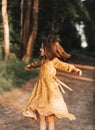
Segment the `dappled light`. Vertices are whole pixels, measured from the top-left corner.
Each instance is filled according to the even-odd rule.
[[[83,1],[87,1],[85,0],[80,0]]]
[[[71,92],[67,89],[63,87],[66,93],[63,95],[68,105],[68,109],[69,107],[73,108],[70,110],[77,116],[76,125],[73,124],[66,120],[61,120],[55,119],[57,120],[57,124],[61,124],[56,126],[56,127],[58,130],[62,130],[63,128],[67,130],[70,128],[78,130],[83,129],[83,125],[81,125],[81,123],[79,127],[79,120],[80,121],[84,122],[84,125],[86,129],[87,130],[86,126],[91,128],[95,127],[94,124],[94,120],[92,118],[95,111],[95,106],[93,103],[95,100],[95,96],[94,98],[95,92],[95,87],[94,89],[95,80],[93,77],[93,72],[95,72],[95,67],[90,65],[91,66],[87,65],[75,64],[74,65],[82,69],[83,71],[83,75],[79,77],[79,76],[73,74],[60,71],[58,71],[58,75],[59,79],[60,79],[70,87],[73,89],[73,92]],[[15,89],[9,92],[5,93],[0,96],[0,116],[3,118],[0,118],[0,124],[1,129],[8,129],[12,130],[15,129],[19,130],[24,129],[35,130],[35,128],[39,129],[39,125],[38,123],[34,123],[28,120],[22,116],[22,113],[25,108],[28,98],[29,98],[34,85],[37,79],[37,78],[30,80],[20,88]],[[91,124],[87,125],[88,122],[91,122]],[[66,128],[64,124],[68,124]],[[86,118],[85,120],[85,116],[86,114]],[[93,125],[91,125],[92,123]],[[80,129],[77,129],[78,128]]]
[[[88,45],[85,33],[84,28],[85,26],[83,22],[81,22],[79,23],[81,24],[77,23],[75,25],[78,35],[80,35],[81,42],[81,46],[82,48],[86,48]]]
[[[80,77],[72,74],[65,73],[61,74],[59,73],[60,76],[65,76],[67,79],[70,78],[74,80],[74,79],[78,80],[91,82],[95,82],[95,79],[89,77],[81,76]],[[84,74],[83,73],[83,75],[84,75]]]
[[[35,84],[38,80],[39,68],[32,68],[33,64],[30,64],[35,61],[41,60],[40,49],[41,43],[52,41],[62,45],[66,51],[66,54],[71,55],[71,57],[67,59],[63,50],[62,55],[64,54],[62,61],[74,65],[72,67],[72,71],[68,72],[67,71],[57,70],[57,74],[56,83],[60,80],[61,86],[63,82],[62,88],[58,85],[58,91],[61,92],[63,97],[65,101],[69,111],[76,116],[77,120],[73,122],[63,118],[62,120],[55,118],[56,126],[56,130],[95,130],[95,115],[94,117],[95,109],[95,0],[45,0],[1,0],[0,3],[1,8],[0,15],[0,118],[0,130],[39,130],[39,119],[35,123],[28,120],[22,114],[25,109],[28,100],[30,96]],[[52,53],[55,58],[55,52],[60,52],[61,48],[56,47],[54,52]],[[55,39],[43,40],[52,35],[56,36],[53,38]],[[29,63],[28,67],[29,71],[25,71],[25,67]],[[45,57],[46,58],[50,55],[50,51]],[[52,91],[57,99],[59,99],[56,94]],[[77,75],[82,71],[82,76]],[[69,91],[68,87],[69,87],[74,91]],[[45,89],[52,89],[52,85],[50,85],[50,88]],[[54,66],[50,60],[50,65]],[[49,65],[50,71],[53,70]],[[44,51],[48,49],[43,47]],[[66,92],[62,94],[62,90]],[[42,65],[43,62],[38,62]],[[38,65],[35,62],[34,65]],[[56,56],[60,57],[61,58],[58,54]],[[57,66],[58,61],[55,65]],[[50,100],[48,96],[46,97]],[[42,83],[41,86],[42,89]]]

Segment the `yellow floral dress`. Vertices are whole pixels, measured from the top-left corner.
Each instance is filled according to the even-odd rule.
[[[37,81],[33,89],[32,93],[28,102],[25,111],[24,109],[23,115],[26,117],[33,118],[31,119],[37,120],[37,116],[39,112],[40,115],[47,116],[52,115],[52,114],[59,118],[67,118],[71,119],[71,117],[75,118],[74,115],[69,113],[61,92],[59,86],[59,82],[57,81],[56,74],[56,69],[64,70],[65,71],[71,72],[76,68],[72,65],[61,61],[57,58],[52,59],[54,60],[50,60],[52,61],[47,60],[44,62],[36,62],[31,64],[31,67],[35,68],[40,66],[40,73]]]

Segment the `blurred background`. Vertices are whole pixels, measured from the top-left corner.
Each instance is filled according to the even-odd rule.
[[[4,51],[4,55],[8,55],[5,49],[5,48],[9,48],[10,50],[9,51],[16,54],[22,59],[25,61],[27,60],[29,61],[32,56],[32,51],[34,50],[36,56],[38,52],[37,49],[39,49],[41,41],[44,37],[50,34],[56,34],[60,36],[62,45],[63,45],[65,49],[70,51],[73,49],[85,49],[89,51],[95,51],[95,13],[94,15],[95,9],[95,1],[93,0],[58,0],[60,1],[54,0],[49,0],[44,2],[44,0],[27,0],[20,0],[16,1],[10,0],[2,0],[2,2],[0,2],[1,9],[0,14],[0,50]],[[27,56],[27,48],[32,48],[30,52],[29,52],[30,57]],[[4,38],[8,40],[7,41],[5,40],[4,42]],[[29,47],[29,41],[31,45]],[[5,57],[6,60],[8,56]],[[1,49],[4,47],[4,50]],[[26,59],[25,57],[26,54]]]
[[[26,81],[31,77],[30,73],[24,71],[24,65],[39,57],[39,50],[42,40],[46,37],[51,34],[54,34],[61,39],[61,44],[65,49],[68,52],[74,55],[78,54],[82,54],[88,56],[95,57],[95,1],[93,0],[50,0],[46,1],[42,0],[19,0],[15,1],[11,0],[0,0],[0,55],[0,65],[1,77],[2,85],[4,86],[5,90],[9,89],[16,85],[20,85],[18,84],[23,83]],[[32,70],[32,74],[34,77],[38,73]],[[6,87],[6,84],[7,82],[7,84],[10,87]],[[2,89],[1,87],[1,91],[3,91]]]
[[[30,95],[37,78],[39,71],[39,69],[31,69],[29,72],[24,70],[25,65],[40,58],[40,54],[39,51],[42,40],[47,37],[51,34],[55,34],[55,38],[60,39],[60,42],[66,51],[72,55],[72,57],[64,61],[73,64],[77,67],[81,69],[83,73],[81,77],[74,74],[58,71],[57,75],[59,79],[71,87],[75,91],[71,92],[66,89],[66,94],[63,95],[67,105],[68,105],[68,109],[72,113],[74,113],[77,118],[77,120],[73,122],[68,121],[64,119],[60,120],[57,119],[56,126],[55,130],[95,130],[95,69],[95,0],[0,0],[0,118],[0,130],[39,130],[39,124],[30,122],[22,116],[22,112],[26,105],[27,100]]]

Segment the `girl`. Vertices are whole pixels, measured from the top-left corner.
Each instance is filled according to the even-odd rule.
[[[59,41],[52,36],[44,41],[43,41],[42,45],[40,49],[41,55],[43,57],[41,61],[38,61],[30,64],[25,67],[25,70],[29,70],[32,68],[40,67],[40,73],[37,81],[35,85],[29,100],[27,104],[27,106],[24,112],[23,113],[24,116],[32,119],[37,120],[38,117],[40,121],[40,130],[46,130],[46,118],[48,122],[48,130],[54,130],[54,118],[55,116],[59,118],[67,118],[71,120],[75,120],[76,119],[74,115],[68,112],[68,110],[62,95],[62,92],[64,92],[62,85],[63,85],[68,88],[69,87],[63,84],[60,80],[56,78],[56,69],[59,69],[64,71],[78,73],[76,74],[80,75],[82,74],[81,70],[70,64],[66,63],[62,61],[63,57],[65,59],[70,57],[71,56],[67,53],[65,51],[60,44]]]

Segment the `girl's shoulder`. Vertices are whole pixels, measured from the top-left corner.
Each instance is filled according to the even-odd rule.
[[[54,63],[62,61],[61,60],[57,58],[54,58],[52,61]]]

